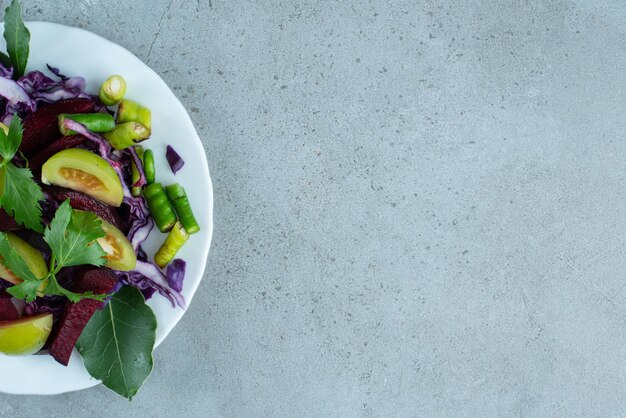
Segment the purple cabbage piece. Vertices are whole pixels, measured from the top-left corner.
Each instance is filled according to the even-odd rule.
[[[60,296],[46,296],[35,299],[36,300],[32,302],[27,302],[25,305],[25,315],[30,316],[46,313],[52,313],[57,320],[62,313],[67,301],[66,297]]]
[[[166,275],[168,283],[172,289],[181,292],[183,287],[186,269],[186,262],[181,259],[175,259],[167,266]]]
[[[49,71],[59,78],[63,81],[67,80],[68,78],[60,72],[59,68],[51,66],[52,65],[46,64],[47,67]]]
[[[124,170],[115,170],[122,181],[124,192],[124,198],[123,202],[128,208],[128,222],[129,228],[127,236],[136,252],[139,250],[140,246],[148,237],[154,226],[154,222],[148,208],[144,197],[140,196],[136,197],[132,195],[127,185],[130,181],[131,177],[130,162],[130,158],[127,163],[122,165]],[[132,157],[131,153],[125,153],[125,156]]]
[[[0,62],[0,77],[8,78],[12,79],[14,71],[12,67],[6,67],[2,64]]]
[[[60,72],[59,68],[46,64],[47,67],[52,74],[61,79],[61,83],[63,84],[64,88],[71,92],[79,93],[78,95],[72,97],[84,97],[93,100],[96,104],[95,111],[98,112],[114,114],[105,105],[101,103],[97,94],[93,95],[84,92],[86,83],[83,77],[68,77]]]
[[[145,299],[145,300],[149,300],[157,291],[155,288],[151,287],[147,287],[143,288],[139,287],[140,292],[142,293]],[[144,279],[144,283],[148,283],[148,281]]]
[[[82,77],[76,77],[66,78],[59,81],[52,80],[40,71],[31,71],[16,81],[27,93],[31,98],[38,102],[43,102],[50,103],[65,99],[81,97],[91,99],[91,96],[85,93],[86,80]]]
[[[110,162],[111,147],[109,143],[103,136],[96,133],[90,131],[82,124],[78,122],[72,120],[66,117],[63,122],[63,126],[67,129],[72,130],[82,135],[92,141],[95,142],[98,147],[98,152],[102,158]],[[115,165],[119,165],[119,162],[115,162]]]
[[[125,198],[124,202],[130,206],[131,224],[128,234],[128,238],[135,250],[147,239],[154,226],[154,221],[150,215],[144,197],[139,197],[137,198]]]
[[[171,169],[175,175],[184,165],[185,163],[181,156],[176,152],[172,146],[168,145],[166,151],[166,158]]]
[[[6,112],[2,119],[6,122],[9,122],[14,113],[18,111],[28,111],[33,112],[36,108],[36,102],[30,96],[26,90],[15,81],[10,78],[8,78],[4,77],[0,77],[0,96],[4,97],[7,101]]]
[[[95,97],[84,92],[86,84],[84,77],[65,77],[56,67],[48,66],[51,72],[61,79],[57,82],[39,71],[32,71],[15,81],[11,79],[13,71],[0,66],[0,96],[4,97],[7,101],[4,114],[0,119],[5,123],[9,123],[14,113],[31,113],[36,111],[38,104],[42,102],[49,103],[56,102],[63,99],[76,98],[88,98],[95,101]],[[104,107],[100,107],[99,111],[103,111]]]
[[[135,270],[128,272],[116,272],[119,278],[126,284],[132,285],[142,289],[152,288],[171,301],[173,308],[177,305],[186,310],[186,303],[184,298],[180,292],[173,289],[169,284],[166,277],[156,265],[145,261],[138,260]]]
[[[146,179],[142,161],[134,147],[130,146],[127,150],[131,157],[139,174],[139,180],[132,185],[132,187],[141,187],[147,184],[147,180]]]
[[[116,272],[121,283],[125,285],[130,285],[136,287],[143,295],[146,300],[150,299],[157,291],[157,288],[153,286],[151,281],[139,273],[131,272],[128,273]]]

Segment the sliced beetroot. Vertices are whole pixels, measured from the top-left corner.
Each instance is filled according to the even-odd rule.
[[[83,135],[73,135],[71,136],[64,136],[52,143],[33,157],[29,159],[29,166],[34,171],[39,171],[43,165],[50,157],[63,150],[75,147],[83,143],[86,139]]]
[[[66,366],[68,365],[72,351],[80,335],[90,319],[93,315],[102,305],[102,303],[91,299],[85,299],[75,304],[68,302],[61,319],[55,326],[49,341],[49,351],[56,361]],[[115,287],[117,283],[117,277],[112,271],[104,268],[89,267],[82,270],[78,275],[77,281],[73,290],[79,293],[88,291],[92,291],[98,294],[111,292]]]
[[[115,209],[82,193],[64,188],[52,186],[48,186],[42,189],[60,203],[68,199],[70,200],[70,205],[75,209],[93,212],[94,213],[117,228],[122,230],[123,222],[119,215]]]
[[[12,217],[8,215],[6,211],[5,210],[0,208],[0,231],[4,232],[13,230],[20,229],[20,227]]]
[[[25,117],[23,120],[24,129],[22,142],[19,149],[28,157],[32,156],[49,145],[59,137],[59,133],[57,116],[62,113],[89,113],[94,111],[95,107],[95,103],[90,99],[78,98],[68,99],[48,104],[42,104],[37,111]]]
[[[102,267],[86,266],[77,272],[77,278],[72,290],[78,293],[92,291],[95,293],[108,293],[114,288],[118,280],[116,275],[112,270]]]
[[[19,315],[18,311],[16,307],[11,300],[11,296],[4,291],[0,291],[0,322],[5,321],[11,321],[19,319]]]

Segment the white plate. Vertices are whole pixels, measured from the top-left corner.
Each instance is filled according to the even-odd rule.
[[[212,189],[205,152],[201,142],[185,109],[165,83],[158,75],[127,50],[90,32],[80,29],[44,22],[28,22],[27,26],[31,33],[30,50],[28,70],[38,69],[47,74],[46,63],[59,68],[63,74],[70,76],[80,75],[87,79],[87,92],[96,92],[102,82],[111,74],[120,74],[126,79],[128,86],[127,97],[150,107],[152,111],[152,138],[143,144],[154,151],[157,171],[157,180],[165,184],[177,182],[185,187],[202,232],[194,234],[178,256],[188,262],[183,294],[189,304],[203,276],[212,234],[212,214],[213,202]],[[0,392],[16,394],[55,394],[83,389],[97,385],[99,381],[92,379],[85,369],[80,356],[75,349],[68,368],[58,364],[48,354],[24,357],[9,357],[0,355]],[[157,293],[148,303],[155,312],[158,322],[156,345],[160,344],[185,313],[181,308],[173,308],[168,300]],[[168,166],[165,157],[165,146],[170,143],[186,162],[185,167],[174,176]],[[150,256],[159,247],[165,236],[154,230],[144,247]],[[0,40],[0,50],[5,51],[4,42]]]

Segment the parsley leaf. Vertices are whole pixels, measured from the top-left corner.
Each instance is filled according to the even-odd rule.
[[[9,287],[6,291],[13,296],[19,299],[23,299],[27,302],[32,302],[36,299],[38,290],[40,289],[42,282],[38,280],[25,280],[19,284]]]
[[[90,212],[76,211],[71,209],[69,201],[65,201],[58,209],[54,218],[44,233],[44,239],[50,247],[55,257],[57,263],[65,267],[89,264],[99,266],[103,265],[105,261],[103,257],[107,254],[95,240],[105,236],[100,219],[94,214]]]
[[[105,236],[100,219],[93,213],[73,210],[70,205],[67,199],[58,209],[53,219],[44,233],[44,239],[50,247],[52,252],[50,263],[50,271],[46,277],[39,279],[32,273],[23,259],[11,244],[4,233],[0,233],[0,262],[24,282],[6,289],[9,293],[18,298],[31,302],[40,294],[65,296],[74,303],[86,298],[102,301],[107,298],[109,294],[96,294],[92,292],[76,293],[64,288],[58,283],[56,276],[62,268],[66,267],[89,264],[99,266],[105,263],[105,252],[96,240]]]
[[[14,78],[16,79],[24,75],[28,61],[29,49],[30,33],[24,24],[21,14],[21,7],[18,0],[13,0],[5,10],[4,21],[4,37],[6,41],[8,54],[14,69]]]
[[[0,206],[19,223],[28,228],[42,233],[43,229],[41,222],[41,207],[39,202],[44,199],[43,193],[41,189],[33,180],[31,171],[26,168],[19,168],[11,163],[7,163],[4,168],[4,190],[0,199]]]
[[[12,118],[8,134],[2,129],[0,129],[0,155],[3,160],[0,164],[0,166],[6,165],[16,154],[22,139],[23,127],[20,118],[16,115]]]

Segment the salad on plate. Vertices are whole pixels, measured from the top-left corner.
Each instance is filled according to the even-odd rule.
[[[175,256],[192,236],[200,230],[183,185],[158,183],[154,151],[148,148],[152,129],[152,116],[148,103],[139,103],[126,96],[126,81],[120,75],[110,75],[96,92],[85,92],[85,79],[79,76],[69,77],[56,67],[26,72],[30,34],[22,20],[19,0],[12,0],[5,12],[3,29],[8,53],[0,53],[0,356],[49,355],[66,367],[76,347],[89,374],[120,395],[131,400],[152,371],[157,319],[145,300],[154,297],[163,297],[170,301],[173,309],[186,309],[182,292],[187,262]],[[157,253],[147,254],[141,246],[154,228],[167,234]],[[173,174],[184,168],[184,162],[172,146],[167,146],[166,157]]]

